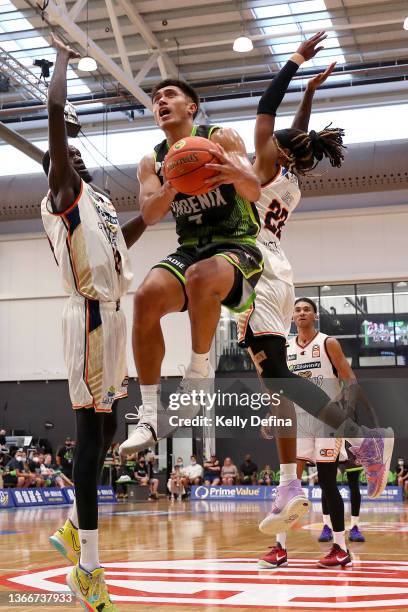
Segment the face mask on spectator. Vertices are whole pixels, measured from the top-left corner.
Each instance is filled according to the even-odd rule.
[[[196,464],[196,460],[191,460],[191,465],[195,465]]]
[[[399,459],[398,461],[398,465],[403,466],[404,464],[404,459]]]
[[[40,459],[39,461],[39,457],[33,457],[32,460],[33,462],[38,463],[39,463]]]
[[[27,458],[26,455],[22,455],[21,457],[21,461],[25,462]]]

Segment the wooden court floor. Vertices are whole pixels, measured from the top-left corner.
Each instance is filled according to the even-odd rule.
[[[102,506],[100,511],[101,557],[112,594],[120,611],[147,612],[168,610],[172,612],[197,612],[275,610],[286,612],[305,610],[367,610],[408,611],[408,504],[367,503],[362,507],[361,528],[367,539],[365,544],[350,544],[354,560],[353,567],[342,570],[325,570],[316,568],[316,562],[330,546],[318,543],[320,505],[316,504],[309,515],[290,534],[288,540],[289,566],[278,570],[258,570],[256,560],[273,542],[258,531],[258,523],[269,508],[261,502],[236,502],[230,501],[204,502],[158,502]],[[19,605],[9,600],[10,594],[55,592],[64,593],[68,565],[48,543],[48,536],[64,522],[68,508],[0,510],[0,610],[11,611],[81,609],[79,605],[59,604]]]

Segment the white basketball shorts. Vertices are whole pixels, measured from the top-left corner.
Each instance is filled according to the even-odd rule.
[[[323,435],[327,430],[325,424],[308,413],[295,404],[297,420],[297,459],[305,460],[311,463],[322,462],[334,462],[340,454],[339,460],[344,461],[346,456],[342,438],[326,437]]]
[[[89,300],[76,295],[69,298],[63,312],[63,340],[65,361],[68,371],[69,391],[72,404],[74,409],[87,408],[94,408],[96,412],[111,412],[112,403],[117,399],[127,396],[127,389],[128,381],[126,351],[126,321],[119,302],[102,302],[94,300]]]
[[[240,342],[244,341],[249,325],[254,336],[271,335],[277,335],[287,338],[290,330],[294,306],[295,296],[293,285],[286,282],[275,277],[273,271],[271,262],[269,262],[267,257],[268,251],[263,249],[265,268],[255,288],[256,296],[255,300],[252,306],[246,311],[237,316],[238,340]]]

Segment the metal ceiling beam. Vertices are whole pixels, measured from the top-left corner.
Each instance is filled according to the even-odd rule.
[[[65,11],[55,4],[54,0],[49,0],[46,10],[46,12],[51,20],[58,24],[68,35],[85,49],[89,49],[90,53],[94,58],[98,62],[124,87],[138,100],[146,107],[151,109],[152,105],[149,97],[139,86],[135,84],[134,80],[121,68],[91,39],[77,26]]]
[[[160,54],[159,69],[162,75],[167,73],[166,64],[172,76],[177,77],[179,73],[179,70],[173,61],[165,50],[161,48],[160,42],[153,32],[146,23],[138,11],[130,4],[128,0],[118,0],[120,4],[125,11],[129,20],[135,25],[146,43],[151,50],[158,50]]]
[[[7,127],[4,123],[0,122],[0,138],[6,142],[19,150],[31,158],[35,161],[41,164],[44,153],[43,151],[31,143],[19,134],[13,130]]]
[[[114,36],[119,53],[123,69],[132,79],[133,75],[128,56],[126,51],[126,47],[121,33],[117,17],[114,6],[112,0],[105,0],[105,2],[112,27]]]
[[[74,21],[76,21],[87,2],[87,0],[77,0],[68,13],[70,18]]]
[[[155,51],[146,61],[136,76],[135,81],[137,85],[141,83],[145,78],[157,61],[159,56],[159,52]]]

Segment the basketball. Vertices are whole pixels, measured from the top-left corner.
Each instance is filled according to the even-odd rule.
[[[208,150],[213,146],[210,140],[200,137],[187,137],[176,142],[170,149],[164,160],[164,175],[166,179],[178,192],[190,195],[198,195],[203,194],[209,191],[209,186],[204,183],[205,180],[214,176],[217,172],[204,166],[208,163],[217,163],[218,159]]]

